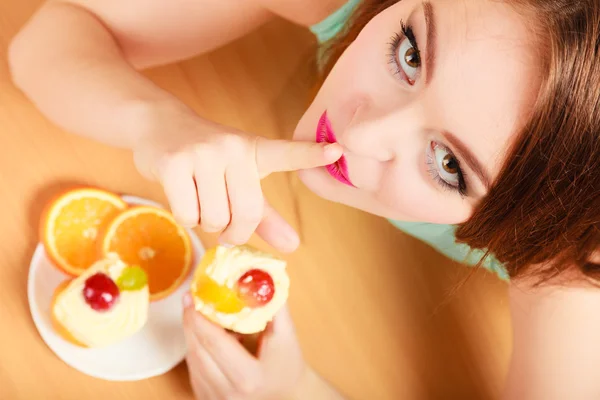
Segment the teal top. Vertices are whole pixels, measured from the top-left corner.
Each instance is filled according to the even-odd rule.
[[[453,260],[472,266],[478,264],[485,252],[481,250],[471,249],[468,245],[456,243],[455,233],[456,227],[453,225],[446,225],[414,222],[394,221],[389,221],[395,226],[406,233],[423,241]],[[345,27],[346,23],[360,0],[349,0],[346,4],[325,19],[309,28],[315,35],[321,45],[334,37]],[[491,256],[486,259],[482,265],[488,270],[496,274],[503,280],[509,280],[509,276],[503,265]]]
[[[320,22],[310,27],[311,32],[315,35],[319,43],[323,43],[333,38],[342,30],[355,8],[360,2],[362,0],[349,0],[345,5]]]

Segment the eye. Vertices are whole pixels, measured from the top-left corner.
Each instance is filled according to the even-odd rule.
[[[411,85],[414,84],[421,66],[421,62],[419,52],[413,45],[408,37],[405,37],[399,44],[396,57],[397,59],[398,66],[402,71]]]
[[[412,86],[417,79],[421,68],[421,57],[415,36],[411,27],[401,23],[401,33],[394,34],[390,43],[389,62],[394,68],[393,73],[399,76],[405,82]]]
[[[467,195],[467,186],[465,181],[464,174],[461,168],[458,158],[445,146],[436,142],[431,142],[427,150],[427,163],[429,168],[429,172],[432,177],[438,184],[444,188],[456,191],[463,197]]]
[[[445,182],[454,187],[458,188],[460,184],[460,170],[459,163],[455,156],[446,149],[438,144],[435,144],[433,149],[435,162],[441,179]]]

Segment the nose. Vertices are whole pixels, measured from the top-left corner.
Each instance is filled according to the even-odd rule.
[[[383,162],[392,161],[403,153],[416,148],[416,142],[421,140],[419,132],[424,132],[424,120],[421,108],[417,103],[411,103],[396,108],[386,107],[375,108],[364,105],[358,108],[350,123],[344,131],[340,140],[346,149],[354,155]]]
[[[352,181],[359,188],[367,191],[376,192],[380,190],[390,168],[408,168],[412,165],[418,165],[419,157],[424,154],[424,120],[420,107],[406,104],[401,107],[364,108],[358,107],[351,121],[341,135],[340,141],[346,149],[346,156]]]

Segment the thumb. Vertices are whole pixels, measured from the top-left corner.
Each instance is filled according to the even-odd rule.
[[[285,353],[296,351],[300,354],[301,352],[297,341],[295,329],[290,313],[286,304],[279,312],[264,332],[261,338],[259,346],[258,358],[264,360],[273,357],[281,357],[282,352]]]
[[[263,217],[256,230],[257,235],[261,237],[266,242],[278,250],[285,253],[290,253],[296,250],[300,243],[298,235],[292,226],[274,209],[265,201]]]
[[[194,342],[194,319],[196,316],[196,311],[194,307],[192,297],[189,292],[184,295],[182,300],[183,306],[183,327],[185,340],[189,350],[193,346]]]
[[[274,172],[281,172],[315,168],[328,165],[333,163],[340,159],[343,154],[343,149],[338,143],[319,143],[303,141],[274,140],[258,137],[256,144],[256,160],[260,177],[263,178]]]

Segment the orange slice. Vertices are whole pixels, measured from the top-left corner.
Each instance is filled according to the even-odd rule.
[[[117,253],[126,264],[139,266],[146,270],[151,301],[155,301],[166,297],[178,288],[186,278],[191,268],[192,260],[192,248],[190,239],[185,229],[178,225],[171,213],[164,209],[148,206],[134,206],[122,212],[109,223],[101,240],[101,251],[105,257],[112,252]]]
[[[48,206],[43,214],[40,229],[40,236],[47,254],[54,264],[69,275],[78,276],[97,260],[97,236],[102,227],[122,210],[127,209],[127,204],[118,195],[95,188],[83,188],[71,190],[62,194]]]

